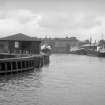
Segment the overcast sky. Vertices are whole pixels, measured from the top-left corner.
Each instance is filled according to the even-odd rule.
[[[103,0],[0,0],[0,37],[3,36],[5,36],[17,33],[23,33],[32,36],[45,37],[43,36],[54,37],[77,36],[78,38],[85,39],[89,38],[91,35],[93,39],[98,39],[102,38],[102,33],[104,38],[105,38],[105,1]]]

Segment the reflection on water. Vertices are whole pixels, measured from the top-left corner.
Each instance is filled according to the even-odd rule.
[[[37,103],[37,91],[34,89],[40,88],[41,84],[40,79],[41,79],[41,75],[40,74],[42,70],[37,70],[37,73],[35,69],[35,71],[32,71],[20,73],[15,74],[1,75],[0,80],[0,105],[2,104],[5,105],[16,105],[14,104],[19,105],[17,104],[22,105],[20,104],[24,105],[28,104],[27,105],[31,104],[32,100],[31,97],[32,99],[32,94],[35,99],[34,101],[36,101],[33,103]],[[34,90],[35,94],[33,94],[33,92]],[[30,100],[29,102],[27,101]]]
[[[62,54],[60,55],[52,55],[50,59],[50,65],[46,66],[41,69],[36,70],[22,73],[5,75],[0,75],[0,105],[104,105],[105,101],[105,58],[90,57],[86,56],[70,55]]]

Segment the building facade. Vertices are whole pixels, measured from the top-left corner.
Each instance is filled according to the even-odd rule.
[[[55,42],[53,49],[52,48],[53,53],[69,53],[71,48],[76,47],[80,46],[79,45],[79,41],[74,37],[70,37],[72,38],[58,38],[54,40],[54,44]]]
[[[37,39],[34,39],[28,36],[21,33],[20,33],[18,34],[17,34],[10,36],[2,38],[0,38],[0,52],[5,53],[13,53],[28,54],[39,54],[40,52],[40,50],[41,40]]]

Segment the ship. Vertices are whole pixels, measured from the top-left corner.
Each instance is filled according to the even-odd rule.
[[[43,45],[42,47],[41,45],[41,52],[48,55],[51,55],[51,50],[52,50],[51,46],[47,45]]]
[[[101,57],[105,57],[105,47],[103,46],[99,46],[101,47],[97,47],[97,56]]]
[[[92,56],[101,57],[105,57],[105,46],[101,44],[102,45],[96,44],[90,44],[92,45],[86,44],[88,45],[84,45],[77,49],[70,52],[72,54],[83,55]]]

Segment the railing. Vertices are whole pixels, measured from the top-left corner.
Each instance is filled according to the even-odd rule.
[[[32,50],[14,50],[14,53],[17,54],[32,54]]]

